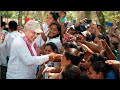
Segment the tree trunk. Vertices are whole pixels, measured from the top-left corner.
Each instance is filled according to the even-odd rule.
[[[1,16],[0,21],[3,22],[3,18],[1,14]]]
[[[91,14],[91,11],[78,11],[77,14],[77,22],[78,22],[83,19],[86,18],[90,19],[91,17],[90,18]]]
[[[26,14],[24,20],[26,20],[27,16],[29,15],[29,11],[26,11]],[[23,23],[25,24],[26,22]]]
[[[85,16],[83,17],[90,19],[91,19],[90,15],[91,17],[91,11],[86,11],[84,12]]]
[[[80,22],[81,19],[83,19],[83,11],[78,11],[77,14],[77,22]]]
[[[118,24],[117,22],[118,30],[120,30],[120,18]],[[120,11],[118,11],[119,16],[120,15]]]
[[[0,11],[0,22],[3,22],[2,11]]]
[[[102,11],[96,11],[97,16],[101,25],[101,33],[102,33],[106,32],[105,27],[105,19],[103,14]]]
[[[37,16],[39,17],[40,21],[43,21],[42,11],[40,11],[36,14],[39,14]]]
[[[22,11],[19,11],[18,18],[18,25],[21,26],[22,24]]]
[[[1,22],[3,22],[3,17],[1,15]]]
[[[8,25],[8,12],[7,10],[7,14],[6,19],[7,21],[6,21]]]
[[[118,28],[119,31],[120,29],[120,20],[117,24]]]

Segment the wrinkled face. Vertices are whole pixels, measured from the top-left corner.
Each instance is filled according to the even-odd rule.
[[[29,30],[25,30],[25,34],[27,38],[30,42],[31,43],[36,39],[38,35],[35,31]]]
[[[46,22],[48,26],[55,21],[54,20],[54,19],[51,14],[48,14],[46,18]]]
[[[52,25],[49,30],[49,36],[51,37],[55,36],[59,34],[59,32],[56,25]]]
[[[47,54],[51,54],[49,53],[53,52],[52,48],[49,46],[45,46],[45,47],[44,53]]]
[[[91,65],[88,71],[88,77],[91,79],[100,79],[100,77],[101,77],[99,73],[97,74],[94,70],[92,66]]]

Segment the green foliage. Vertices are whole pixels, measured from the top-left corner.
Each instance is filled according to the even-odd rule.
[[[117,24],[118,21],[119,23],[120,19],[120,15],[119,11],[103,11],[104,17],[105,17],[105,21],[112,22]]]
[[[72,22],[73,19],[76,19],[77,15],[76,17],[76,11],[68,11],[66,17],[67,15],[67,20],[70,22]]]
[[[12,16],[14,14],[10,11],[1,11],[1,15],[4,17],[8,17],[8,18]]]

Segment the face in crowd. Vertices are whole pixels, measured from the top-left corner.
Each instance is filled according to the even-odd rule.
[[[46,18],[46,22],[48,26],[52,25],[50,24],[57,21],[57,15],[56,17],[55,13],[52,13],[52,12],[48,14]]]

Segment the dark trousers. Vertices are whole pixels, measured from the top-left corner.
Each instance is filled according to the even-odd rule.
[[[1,64],[0,66],[0,80],[1,78]]]
[[[1,66],[1,79],[6,79],[6,77],[7,67],[5,66]]]

